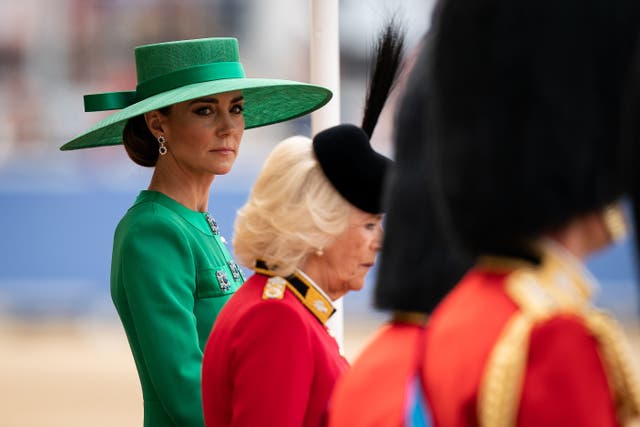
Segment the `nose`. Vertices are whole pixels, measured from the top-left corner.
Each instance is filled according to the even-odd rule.
[[[218,115],[218,126],[217,133],[221,136],[225,136],[230,134],[235,128],[239,126],[233,118],[230,112],[226,111]]]
[[[229,134],[232,128],[232,123],[231,118],[229,114],[225,112],[225,113],[219,115],[218,120],[217,133],[222,136]]]
[[[381,223],[377,228],[375,236],[372,243],[373,249],[375,252],[379,252],[382,248],[383,234],[383,228]]]

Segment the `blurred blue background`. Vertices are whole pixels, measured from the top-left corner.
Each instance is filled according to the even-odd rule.
[[[120,218],[135,198],[138,190],[118,191],[103,189],[96,191],[94,185],[92,191],[56,192],[43,190],[6,192],[0,193],[0,219],[4,229],[4,237],[0,242],[0,309],[5,315],[44,320],[49,317],[94,317],[106,319],[114,317],[109,294],[109,272],[113,231]],[[597,303],[612,310],[620,317],[630,320],[637,314],[637,300],[633,248],[630,239],[593,257],[589,262],[590,269],[599,280],[601,288],[597,294]],[[221,226],[222,231],[230,243],[235,212],[246,200],[248,188],[232,188],[227,190],[221,181],[212,194],[211,210]],[[361,292],[345,296],[345,309],[348,314],[366,315],[371,309],[371,285]],[[367,278],[373,282],[375,270]]]

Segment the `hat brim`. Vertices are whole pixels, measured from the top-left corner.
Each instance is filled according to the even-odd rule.
[[[323,87],[293,81],[268,79],[237,78],[211,81],[188,85],[155,95],[131,105],[98,122],[84,133],[62,146],[60,150],[69,150],[122,144],[122,132],[128,119],[156,109],[205,96],[238,90],[242,91],[244,99],[244,107],[245,129],[254,128],[284,121],[305,115],[325,105],[332,97],[332,92]]]

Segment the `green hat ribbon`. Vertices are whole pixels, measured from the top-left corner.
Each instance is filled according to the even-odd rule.
[[[90,112],[121,109],[154,95],[190,84],[223,79],[238,78],[244,78],[245,74],[241,62],[218,62],[214,63],[193,66],[151,79],[138,84],[135,91],[114,92],[84,95],[84,106],[85,112]]]

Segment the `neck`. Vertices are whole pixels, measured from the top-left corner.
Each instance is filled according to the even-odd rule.
[[[214,175],[203,175],[199,177],[189,176],[181,171],[170,171],[160,167],[155,168],[148,190],[157,191],[175,200],[189,209],[200,212],[206,212],[208,209],[208,204],[210,189],[214,179]]]
[[[588,214],[574,219],[565,226],[558,230],[548,233],[548,237],[555,241],[579,259],[583,260],[593,253],[602,249],[610,243],[610,239],[600,217],[595,214]]]
[[[308,277],[312,279],[317,286],[321,288],[330,299],[334,301],[343,296],[345,292],[339,292],[333,291],[326,285],[331,282],[328,276],[331,272],[321,261],[319,256],[312,253],[307,258],[301,265],[300,268]]]

